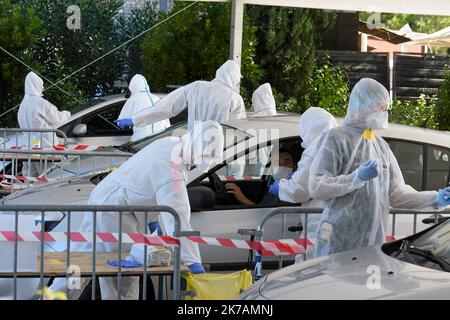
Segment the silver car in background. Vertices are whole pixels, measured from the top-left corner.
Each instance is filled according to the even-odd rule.
[[[342,252],[292,265],[269,274],[258,281],[249,289],[240,296],[241,300],[319,300],[332,299],[347,300],[398,299],[450,299],[450,219],[446,219],[441,223],[410,237],[383,245]]]

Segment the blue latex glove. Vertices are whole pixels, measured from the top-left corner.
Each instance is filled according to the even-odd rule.
[[[370,160],[363,164],[358,168],[358,172],[357,174],[359,179],[363,181],[366,181],[374,178],[378,176],[377,162]]]
[[[115,121],[120,128],[123,129],[126,127],[130,127],[134,125],[132,119],[120,119]]]
[[[280,182],[276,181],[272,183],[269,188],[269,193],[273,195],[278,195],[279,191],[279,183]]]
[[[125,268],[133,268],[140,267],[143,266],[139,263],[133,261],[123,260],[121,262],[121,266]],[[118,261],[116,260],[107,260],[107,264],[112,266],[114,267],[118,267],[119,265]]]
[[[188,267],[194,275],[195,274],[200,274],[205,273],[205,271],[201,263],[194,263],[188,266]]]
[[[440,206],[445,206],[450,205],[450,187],[447,187],[443,189],[440,189],[438,195],[438,199]]]

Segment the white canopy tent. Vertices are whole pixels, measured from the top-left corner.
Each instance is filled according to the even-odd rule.
[[[276,6],[321,9],[348,11],[377,12],[384,13],[396,13],[426,15],[435,15],[450,16],[450,0],[198,0],[204,2],[232,2],[233,6],[231,23],[230,58],[235,60],[240,64],[241,56],[242,42],[243,20],[244,5],[247,4],[257,5]],[[199,1],[197,0],[180,0],[183,1]]]
[[[431,34],[417,39],[411,42],[405,43],[407,45],[412,45],[419,44],[431,46],[450,47],[450,27],[448,27]]]

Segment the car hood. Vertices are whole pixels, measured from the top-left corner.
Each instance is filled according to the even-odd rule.
[[[42,204],[46,204],[50,205],[55,204],[86,204],[95,185],[90,180],[95,174],[90,174],[74,178],[66,179],[61,181],[45,184],[47,185],[38,185],[22,191],[17,192],[0,200],[3,204],[34,204],[38,205]]]
[[[268,275],[258,286],[259,298],[270,299],[291,299],[295,300],[318,299],[447,299],[450,295],[450,273],[418,266],[398,260],[387,255],[378,247],[371,247],[362,249],[354,250],[315,259],[287,267]]]

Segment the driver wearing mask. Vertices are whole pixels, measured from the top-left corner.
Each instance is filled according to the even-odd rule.
[[[280,149],[278,153],[272,155],[271,163],[276,163],[278,157],[278,167],[275,167],[272,176],[272,182],[269,187],[268,191],[262,200],[259,204],[276,204],[282,202],[278,196],[278,191],[273,186],[282,179],[289,179],[293,173],[295,167],[294,156],[289,150],[285,149]],[[258,203],[256,203],[244,195],[239,186],[233,183],[227,183],[226,186],[228,192],[234,194],[235,198],[241,203],[247,205],[254,205]]]

